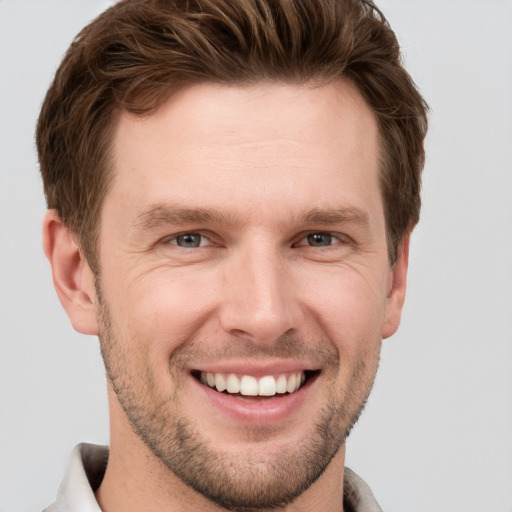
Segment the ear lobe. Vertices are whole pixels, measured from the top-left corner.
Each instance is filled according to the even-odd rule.
[[[403,305],[405,300],[407,279],[408,262],[410,239],[410,233],[404,237],[404,239],[398,249],[398,255],[397,260],[391,272],[389,290],[386,302],[385,311],[385,319],[382,335],[383,339],[387,338],[393,335],[399,327]]]
[[[74,329],[81,333],[95,335],[99,333],[96,319],[96,296],[94,282],[94,276],[85,258],[79,249],[72,232],[65,226],[55,210],[48,210],[43,221],[43,243],[44,251],[51,265],[54,285],[60,301],[70,320]]]

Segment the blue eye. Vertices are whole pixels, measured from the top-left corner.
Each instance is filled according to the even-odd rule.
[[[319,232],[320,233],[312,233],[306,236],[304,240],[306,241],[308,245],[315,247],[323,247],[332,245],[334,236],[330,235],[332,234]]]
[[[171,241],[180,247],[185,248],[196,248],[205,245],[205,238],[201,234],[195,233],[186,233],[175,236]]]

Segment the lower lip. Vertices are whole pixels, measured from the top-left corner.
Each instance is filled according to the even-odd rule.
[[[234,420],[238,422],[250,424],[260,424],[280,422],[288,418],[302,407],[310,390],[317,376],[310,377],[299,390],[289,394],[277,394],[272,397],[264,397],[260,400],[249,397],[250,400],[246,401],[238,396],[219,392],[199,382],[198,380],[191,376],[191,378],[205,396],[215,408]]]

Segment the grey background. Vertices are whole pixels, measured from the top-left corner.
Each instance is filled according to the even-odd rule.
[[[508,0],[383,0],[379,3],[399,37],[409,69],[432,108],[424,186],[424,208],[421,222],[413,237],[408,295],[403,322],[398,334],[384,344],[380,371],[370,403],[349,440],[347,464],[366,478],[385,511],[447,512],[512,511],[512,2]],[[111,2],[104,0],[0,0],[0,452],[1,512],[38,511],[54,499],[71,448],[80,441],[108,443],[108,413],[103,372],[97,340],[74,333],[52,289],[50,272],[41,248],[40,224],[45,209],[33,141],[34,126],[42,98],[62,55],[77,31]]]

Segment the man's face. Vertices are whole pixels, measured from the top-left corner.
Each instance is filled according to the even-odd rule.
[[[387,254],[384,212],[378,181],[379,165],[378,129],[373,115],[351,84],[339,83],[321,87],[300,87],[277,84],[229,87],[206,84],[181,90],[153,115],[142,119],[122,113],[113,142],[115,178],[103,205],[99,245],[98,314],[101,344],[110,381],[126,416],[117,422],[129,424],[165,465],[191,487],[222,505],[233,508],[273,506],[288,502],[311,485],[337,454],[367,398],[377,368],[382,337],[392,335],[398,324],[401,301],[392,299],[396,271],[390,268]]]

